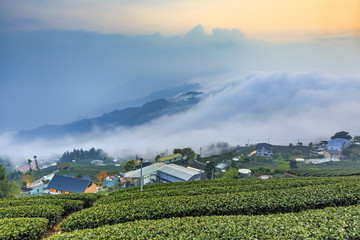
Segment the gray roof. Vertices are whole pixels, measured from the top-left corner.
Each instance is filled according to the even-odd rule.
[[[189,167],[201,170],[205,170],[206,166],[206,164],[198,162],[193,162],[193,163],[188,165]]]
[[[47,189],[53,189],[62,191],[66,191],[72,193],[84,193],[86,189],[90,183],[90,180],[81,179],[58,175],[55,175],[52,179],[48,184]]]
[[[186,181],[190,179],[191,177],[201,174],[197,171],[193,170],[174,164],[169,164],[161,167],[158,171],[175,177]]]
[[[149,166],[145,167],[142,168],[142,172],[143,176],[148,175],[153,173],[156,174],[156,173],[160,167],[161,167],[165,164],[163,163],[155,163]],[[133,171],[127,172],[125,173],[125,177],[128,178],[140,178],[140,175],[141,169],[138,169]]]
[[[269,151],[273,151],[273,146],[271,144],[265,143],[257,143],[255,148],[257,149],[261,149],[264,148],[264,149]]]

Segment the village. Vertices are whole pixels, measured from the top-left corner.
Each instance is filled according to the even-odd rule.
[[[235,178],[256,177],[262,179],[277,177],[288,177],[291,169],[301,166],[306,169],[310,166],[330,166],[337,162],[354,161],[354,153],[344,154],[350,146],[360,147],[359,138],[350,139],[334,137],[330,140],[304,146],[300,143],[287,146],[279,146],[263,143],[236,148],[219,155],[202,158],[190,148],[180,149],[174,149],[174,154],[158,156],[153,159],[147,160],[136,157],[136,160],[129,160],[120,165],[118,158],[107,161],[98,159],[90,161],[91,169],[98,169],[97,174],[93,176],[72,173],[71,164],[76,164],[77,160],[73,160],[69,163],[58,163],[59,166],[66,165],[63,169],[66,174],[54,165],[49,168],[52,172],[26,184],[22,189],[24,195],[35,195],[77,193],[90,193],[107,192],[123,188],[159,183],[167,183],[206,180],[218,178]],[[33,172],[46,171],[47,167],[40,169],[35,155]],[[104,169],[108,163],[113,170],[110,175]],[[32,167],[29,161],[28,170]],[[123,171],[115,171],[119,168]],[[271,165],[277,167],[272,169]]]

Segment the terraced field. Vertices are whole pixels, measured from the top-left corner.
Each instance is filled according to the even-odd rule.
[[[305,178],[260,180],[254,179],[205,181],[147,185],[142,193],[136,188],[120,190],[107,195],[85,194],[71,194],[19,199],[9,199],[0,201],[0,239],[40,239],[46,232],[48,227],[58,229],[61,233],[50,237],[50,239],[211,239],[315,239],[360,239],[360,177],[333,177],[331,178]],[[40,220],[31,221],[33,217]],[[13,222],[9,218],[16,218]]]

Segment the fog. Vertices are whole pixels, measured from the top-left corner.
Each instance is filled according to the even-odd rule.
[[[153,158],[156,154],[167,150],[171,153],[174,148],[192,147],[198,154],[201,147],[205,153],[208,145],[220,142],[226,142],[233,146],[266,142],[273,144],[288,144],[300,141],[305,143],[328,139],[336,132],[344,130],[349,132],[352,136],[360,134],[359,122],[360,102],[360,76],[329,75],[319,72],[299,72],[289,71],[267,72],[256,72],[246,76],[236,71],[210,77],[193,79],[192,81],[201,84],[204,95],[199,104],[187,111],[175,115],[162,117],[144,125],[126,129],[120,127],[113,131],[103,132],[98,129],[87,135],[76,138],[69,137],[61,139],[49,140],[38,139],[25,144],[15,143],[10,132],[0,136],[0,156],[10,157],[14,162],[23,161],[34,155],[40,157],[60,155],[67,150],[78,149],[101,148],[110,155],[125,158],[135,155],[140,155],[147,159]]]

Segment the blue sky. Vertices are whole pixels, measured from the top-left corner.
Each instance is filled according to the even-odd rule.
[[[306,1],[240,1],[226,0],[226,4],[220,0],[208,1],[203,0],[189,1],[71,1],[5,0],[0,3],[0,134],[8,136],[6,132],[33,128],[48,124],[60,124],[92,116],[95,111],[117,102],[140,98],[159,90],[179,86],[186,83],[200,83],[204,91],[219,93],[232,81],[243,83],[252,75],[263,77],[251,78],[257,84],[262,78],[267,83],[249,88],[245,87],[237,88],[236,94],[245,95],[255,103],[251,108],[236,112],[230,98],[220,98],[216,104],[229,105],[228,112],[224,116],[244,114],[252,119],[261,119],[256,113],[256,109],[263,111],[263,93],[273,88],[279,90],[272,93],[283,96],[273,103],[279,110],[285,123],[294,117],[294,108],[303,113],[299,118],[304,120],[309,113],[321,112],[334,118],[327,128],[319,126],[315,120],[306,124],[293,133],[292,137],[308,128],[322,136],[329,130],[333,131],[346,129],[355,130],[352,121],[344,122],[343,116],[352,116],[360,101],[349,89],[360,90],[358,84],[360,73],[359,0],[350,0],[345,2],[337,0]],[[302,92],[307,89],[313,90],[303,96],[305,104],[298,97],[290,108],[279,103],[290,102],[293,91]],[[212,118],[216,123],[216,116],[207,111],[199,111],[205,115],[185,115],[201,121]],[[193,120],[180,118],[190,127],[198,125]],[[260,138],[262,131],[255,133],[258,126],[246,127]],[[202,145],[200,132],[192,144]],[[337,114],[335,104],[342,105],[341,117]],[[264,125],[274,130],[276,123],[272,122]],[[233,124],[226,120],[223,124],[225,129]],[[173,147],[184,144],[174,139]],[[268,137],[276,134],[263,129]],[[247,99],[239,99],[235,102],[241,105]],[[332,88],[327,88],[327,80],[329,85],[337,87],[336,91]],[[204,125],[214,130],[214,124]],[[209,135],[221,136],[209,130]],[[223,140],[232,137],[224,133]],[[116,148],[105,146],[110,149],[116,154]],[[331,98],[338,99],[338,103],[334,103]],[[232,140],[241,142],[242,138]],[[323,93],[327,97],[318,97]],[[318,86],[324,89],[312,88]],[[162,143],[159,139],[159,149]]]

